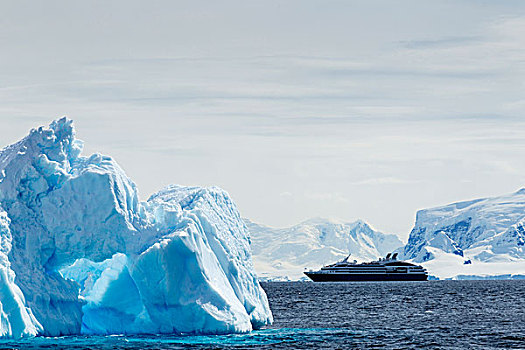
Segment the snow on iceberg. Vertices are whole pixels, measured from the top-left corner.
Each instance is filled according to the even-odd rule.
[[[0,336],[15,337],[30,335],[47,335],[137,333],[212,333],[245,332],[273,322],[265,292],[259,285],[252,263],[247,229],[229,195],[219,188],[169,186],[141,202],[135,185],[112,158],[98,154],[87,157],[81,156],[83,143],[76,139],[72,121],[63,118],[52,123],[49,128],[33,129],[27,137],[0,152],[0,238]]]
[[[11,269],[8,257],[12,247],[12,236],[9,227],[10,221],[5,211],[0,208],[0,337],[18,337],[35,335],[42,330],[42,326],[35,318],[30,309],[25,306],[25,299],[19,287],[14,283],[15,275]]]

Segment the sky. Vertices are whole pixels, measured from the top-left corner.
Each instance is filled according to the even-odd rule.
[[[0,146],[12,143],[26,135],[31,128],[46,124],[64,115],[74,120],[79,138],[85,141],[85,154],[97,152],[113,156],[138,185],[142,200],[169,183],[222,187],[230,193],[243,216],[266,225],[280,227],[292,225],[312,217],[325,217],[348,221],[362,219],[383,232],[398,234],[405,241],[413,225],[417,210],[462,200],[505,194],[525,187],[525,1],[329,1],[134,1],[53,1],[37,2],[0,0]]]

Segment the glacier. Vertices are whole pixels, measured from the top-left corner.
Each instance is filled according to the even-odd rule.
[[[75,137],[75,130],[71,120],[64,118],[52,122],[49,126],[31,130],[28,136],[0,151],[0,336],[13,338],[38,335],[51,336],[86,334],[185,333],[217,333],[246,332],[273,322],[266,294],[259,284],[252,261],[249,234],[234,203],[225,191],[216,187],[205,188],[171,185],[154,194],[146,201],[140,201],[136,186],[112,158],[99,154],[82,156],[83,143]]]
[[[307,279],[303,272],[305,268],[319,268],[331,262],[339,261],[351,254],[351,260],[365,261],[374,260],[403,246],[403,242],[395,235],[382,233],[372,228],[369,224],[362,220],[349,223],[332,219],[318,218],[313,218],[299,224],[285,228],[274,228],[255,223],[247,219],[244,219],[251,235],[253,258],[256,269],[261,277],[267,280],[290,280]]]
[[[424,265],[430,273],[441,278],[453,278],[460,275],[485,277],[503,275],[516,276],[525,271],[525,188],[516,192],[501,196],[464,201],[439,207],[421,210],[417,212],[415,225],[410,234],[407,245],[401,250],[403,257]]]

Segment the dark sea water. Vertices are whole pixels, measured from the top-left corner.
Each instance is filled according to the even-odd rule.
[[[0,348],[35,349],[185,349],[189,348],[212,349],[228,348],[241,349],[273,349],[288,348],[311,349],[525,349],[525,281],[431,281],[427,282],[347,283],[315,283],[307,282],[285,283],[277,282],[264,284],[276,322],[270,327],[247,334],[220,336],[140,336],[38,338],[17,342],[0,341]]]

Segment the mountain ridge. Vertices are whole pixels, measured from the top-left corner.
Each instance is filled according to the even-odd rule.
[[[251,242],[254,264],[259,275],[264,278],[298,279],[303,277],[302,271],[306,268],[318,268],[330,262],[340,260],[350,254],[351,258],[359,261],[372,260],[384,255],[402,246],[403,242],[396,236],[391,234],[385,234],[374,229],[363,220],[357,220],[353,222],[345,222],[338,220],[315,217],[292,226],[281,228],[275,228],[255,223],[247,219],[243,219],[251,235]]]
[[[418,210],[416,217],[416,221],[405,246],[402,251],[403,257],[424,265],[435,275],[448,278],[457,275],[474,275],[483,276],[513,274],[525,270],[525,187],[512,193],[499,196],[482,198],[458,202],[432,208]]]

